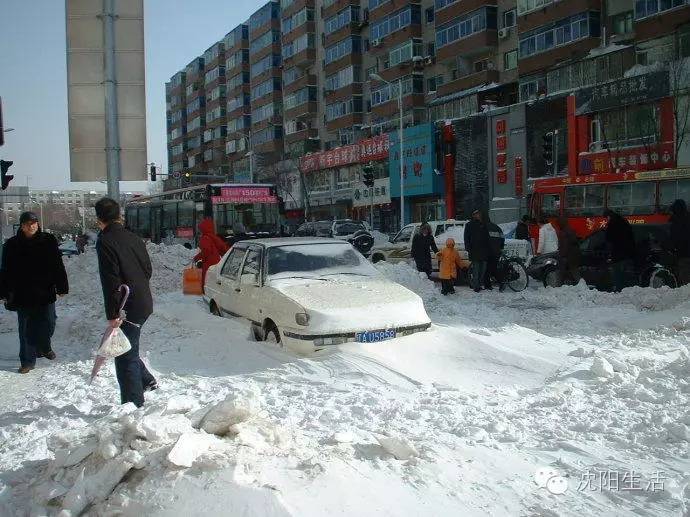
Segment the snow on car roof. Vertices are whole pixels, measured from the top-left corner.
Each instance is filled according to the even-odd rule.
[[[258,244],[267,248],[294,245],[328,244],[345,244],[346,241],[339,239],[327,238],[323,237],[309,238],[289,237],[287,238],[271,238],[255,239],[243,241],[240,241],[234,245],[237,246],[241,244],[245,245],[254,244]]]

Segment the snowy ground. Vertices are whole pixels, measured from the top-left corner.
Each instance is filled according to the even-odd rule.
[[[618,295],[592,292],[582,287],[529,290],[521,294],[492,292],[478,295],[464,289],[442,298],[437,287],[406,266],[378,265],[386,274],[421,295],[434,324],[428,332],[377,344],[350,346],[317,357],[299,358],[250,339],[246,323],[209,316],[200,299],[179,295],[180,272],[191,253],[182,247],[151,247],[157,310],[143,330],[142,348],[162,387],[149,395],[142,411],[120,405],[112,365],[103,370],[92,386],[87,386],[93,351],[104,325],[95,259],[92,253],[67,260],[72,292],[58,306],[59,319],[54,346],[58,361],[40,360],[36,371],[19,377],[14,314],[0,314],[0,515],[77,515],[84,509],[88,515],[242,515],[251,516],[326,515],[635,515],[684,516],[690,511],[690,288],[657,291],[633,288]]]

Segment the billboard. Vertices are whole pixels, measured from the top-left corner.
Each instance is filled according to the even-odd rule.
[[[103,16],[107,0],[66,0],[68,107],[71,182],[104,181],[107,175],[106,162],[106,109],[104,24],[107,17]],[[118,109],[118,125],[121,181],[146,181],[147,171],[145,95],[144,27],[143,0],[118,0],[113,2],[115,14],[114,21],[116,97]]]

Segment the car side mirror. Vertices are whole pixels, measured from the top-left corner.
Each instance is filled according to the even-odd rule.
[[[241,275],[240,282],[241,284],[250,285],[254,285],[258,283],[258,274],[246,273]]]

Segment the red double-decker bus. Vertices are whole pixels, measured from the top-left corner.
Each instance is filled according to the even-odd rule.
[[[677,199],[684,199],[690,206],[690,168],[676,168],[634,172],[597,174],[540,179],[534,181],[530,203],[530,215],[537,220],[542,217],[552,220],[564,215],[579,237],[584,238],[594,231],[605,226],[606,220],[603,216],[604,210],[611,209],[627,218],[631,224],[662,224],[668,222],[670,204]]]

